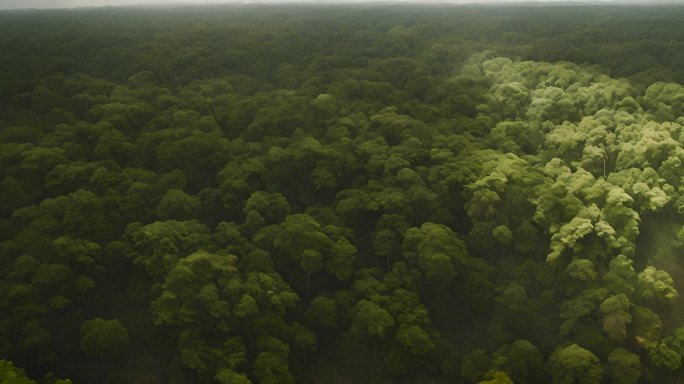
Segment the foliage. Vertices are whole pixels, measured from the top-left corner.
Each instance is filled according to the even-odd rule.
[[[31,382],[20,366],[39,382],[59,382],[51,372],[67,373],[79,382],[269,383],[431,381],[498,383],[624,383],[677,381],[684,352],[684,325],[677,309],[682,272],[684,196],[684,10],[680,7],[547,6],[501,7],[390,5],[234,5],[171,8],[117,8],[0,12],[0,293],[0,382]]]
[[[127,329],[122,325],[118,319],[106,320],[99,318],[85,321],[81,327],[81,347],[83,351],[91,355],[98,356],[106,356],[115,355],[121,353],[130,339]]]

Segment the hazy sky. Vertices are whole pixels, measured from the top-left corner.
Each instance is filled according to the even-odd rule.
[[[313,0],[0,0],[0,9],[35,8],[60,8],[86,6],[126,5],[139,4],[191,4],[224,3],[248,3],[271,2],[301,2],[305,1],[311,3],[341,3],[352,2],[375,1],[373,0],[325,0],[321,1]],[[493,3],[528,2],[547,2],[549,3],[560,2],[566,3],[571,2],[600,2],[609,3],[613,2],[620,3],[661,3],[666,1],[640,0],[408,0],[409,2],[418,3]],[[669,3],[684,4],[684,0],[670,0]]]

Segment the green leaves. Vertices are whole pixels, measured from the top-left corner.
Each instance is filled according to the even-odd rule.
[[[607,290],[603,288],[598,288],[594,289],[589,289],[582,291],[578,297],[565,301],[561,306],[559,316],[566,320],[561,324],[560,331],[561,335],[565,335],[573,331],[579,320],[591,315],[608,294]]]
[[[684,95],[676,44],[681,34],[668,8],[629,16],[629,28],[620,25],[633,10],[620,9],[608,26],[622,32],[591,42],[609,27],[581,15],[583,10],[564,9],[561,25],[555,9],[483,17],[477,10],[365,11],[325,10],[283,18],[238,7],[227,12],[217,8],[171,24],[172,14],[145,19],[145,25],[114,10],[88,11],[89,23],[76,22],[81,12],[57,18],[40,13],[41,23],[2,22],[38,20],[32,13],[0,15],[3,49],[10,55],[0,74],[2,113],[0,117],[0,305],[0,355],[21,363],[32,373],[69,365],[59,354],[83,350],[91,356],[76,373],[87,381],[93,364],[101,365],[101,375],[125,382],[128,376],[97,360],[108,355],[148,361],[143,345],[155,345],[154,356],[165,356],[165,375],[178,382],[178,363],[196,371],[189,381],[246,384],[326,380],[312,364],[333,362],[326,375],[352,356],[374,373],[376,364],[403,380],[445,374],[450,380],[488,383],[628,383],[666,380],[668,370],[680,367],[684,336],[663,334],[680,326],[675,309],[680,272],[674,235],[683,213]],[[109,313],[125,321],[99,319],[82,320],[88,313]],[[647,36],[643,41],[615,40],[612,36]],[[366,371],[347,377],[351,381],[368,381]],[[14,29],[22,25],[34,26],[30,35]],[[70,340],[83,322],[81,339]]]
[[[648,353],[649,360],[654,364],[659,367],[666,368],[673,371],[678,369],[681,365],[681,357],[678,352],[672,349],[665,342],[661,341],[655,343],[649,348]]]
[[[257,314],[258,312],[258,307],[256,301],[249,294],[245,294],[240,300],[238,304],[235,309],[235,314],[239,317],[244,317]]]
[[[132,256],[135,263],[143,266],[149,274],[157,279],[164,276],[175,264],[179,257],[197,250],[209,241],[209,228],[197,220],[185,221],[168,220],[155,222],[147,225],[136,223],[130,224],[126,230],[126,237],[129,243],[134,247],[135,251]]]
[[[633,331],[637,342],[640,347],[648,349],[652,346],[660,339],[663,328],[663,324],[658,315],[648,308],[639,306],[635,306],[632,311],[633,321]]]
[[[463,264],[467,254],[464,242],[450,229],[443,225],[431,223],[423,223],[420,228],[411,228],[406,231],[403,244],[404,254],[408,261],[417,265],[424,274],[426,282],[434,287],[441,288],[448,286],[457,274],[457,269]]]
[[[414,325],[409,326],[407,325],[401,325],[398,330],[395,337],[399,343],[408,349],[413,355],[423,355],[435,349],[435,346],[429,336],[421,327]]]
[[[383,338],[388,330],[394,327],[395,323],[394,319],[389,312],[371,301],[365,300],[361,300],[356,304],[354,319],[352,323],[352,331],[357,333]]]
[[[547,257],[547,262],[554,265],[561,256],[563,251],[567,248],[578,252],[581,249],[577,242],[589,234],[593,233],[594,227],[590,219],[587,218],[575,217],[568,223],[562,226],[559,231],[552,236],[552,251]]]
[[[672,303],[678,298],[678,293],[673,284],[673,280],[669,274],[662,270],[656,270],[656,268],[652,266],[648,266],[638,274],[637,281],[637,288],[641,296],[645,299],[655,299],[659,301]]]
[[[504,372],[496,370],[491,370],[485,374],[485,380],[478,382],[478,384],[513,384],[513,382],[509,376]]]
[[[126,328],[122,325],[118,319],[106,320],[99,318],[96,318],[83,322],[81,329],[81,349],[88,354],[95,356],[103,356],[114,357],[123,352],[130,339]]]
[[[161,293],[151,304],[157,325],[165,324],[174,327],[180,331],[178,346],[185,364],[208,376],[224,382],[249,383],[245,373],[249,365],[260,382],[273,382],[279,377],[291,381],[288,365],[289,347],[274,336],[296,339],[296,335],[290,333],[303,334],[296,324],[290,325],[285,322],[284,315],[295,306],[299,299],[279,275],[266,266],[262,271],[241,271],[238,258],[233,255],[221,255],[200,251],[179,260],[165,277]],[[245,345],[253,345],[258,341],[259,347],[248,354]],[[311,343],[315,343],[315,337],[311,336]]]
[[[295,381],[289,370],[288,361],[290,350],[289,346],[283,343],[279,340],[271,336],[265,335],[259,338],[258,346],[260,350],[264,351],[259,354],[254,362],[254,376],[259,379],[259,382],[263,384],[277,384],[281,383],[290,384],[294,384]]]
[[[612,338],[616,340],[624,340],[627,336],[627,326],[632,322],[632,317],[629,312],[630,306],[629,300],[625,294],[618,294],[606,298],[601,304],[600,311],[603,316],[603,330]]]
[[[513,239],[513,234],[508,227],[504,226],[505,225],[501,225],[494,228],[492,232],[492,236],[493,236],[495,240],[504,246],[509,244]]]
[[[338,311],[335,300],[322,296],[318,296],[309,303],[309,307],[305,315],[309,322],[317,326],[324,328],[332,328],[338,326],[338,317],[339,319]]]
[[[589,384],[600,384],[604,373],[599,360],[593,353],[575,344],[566,347],[557,349],[551,354],[547,363],[547,368],[553,379],[553,384],[570,384],[574,383]]]
[[[13,362],[5,360],[0,360],[0,384],[35,384],[35,381],[32,380],[25,376],[24,370],[15,366]]]
[[[543,358],[537,347],[528,341],[524,340],[516,340],[511,344],[503,347],[497,351],[496,356],[493,360],[497,368],[506,372],[511,379],[520,384],[531,383],[537,382],[541,377],[543,369]]]
[[[270,193],[263,191],[258,191],[253,193],[245,203],[244,213],[256,212],[262,217],[266,224],[277,224],[283,221],[290,212],[290,207],[286,198],[281,193]]]
[[[272,244],[273,248],[299,262],[300,266],[304,271],[313,272],[322,267],[342,281],[349,278],[352,272],[355,259],[356,249],[349,240],[344,230],[332,225],[322,227],[312,216],[305,214],[288,215],[285,220],[276,230],[276,234]]]
[[[251,384],[252,382],[247,378],[246,374],[240,374],[230,369],[222,369],[216,376],[216,380],[221,384]]]
[[[157,207],[155,212],[160,219],[165,220],[175,219],[176,220],[190,220],[198,217],[200,213],[201,201],[197,197],[191,196],[179,189],[169,189],[163,196]]]
[[[608,355],[606,367],[607,376],[616,384],[636,384],[640,378],[642,365],[639,356],[623,348],[617,348]]]
[[[472,382],[479,380],[486,372],[488,372],[491,366],[488,355],[486,351],[478,348],[469,352],[464,356],[460,371],[460,375],[466,378]]]
[[[571,262],[568,266],[565,271],[568,275],[582,282],[586,282],[594,280],[597,276],[594,263],[590,260],[582,259],[576,259]]]

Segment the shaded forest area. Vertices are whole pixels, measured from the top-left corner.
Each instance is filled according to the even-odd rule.
[[[0,364],[1,383],[210,383],[233,384],[344,383],[637,384],[683,382],[684,313],[677,295],[684,285],[684,105],[684,7],[556,6],[268,6],[244,5],[215,7],[121,8],[0,12]]]

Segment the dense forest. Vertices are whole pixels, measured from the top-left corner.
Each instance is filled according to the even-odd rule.
[[[683,383],[684,311],[677,293],[684,285],[684,142],[684,7],[570,6],[434,6],[367,4],[354,6],[254,5],[153,8],[142,7],[0,12],[0,384],[131,383],[215,383],[228,384],[349,383],[614,384]]]

